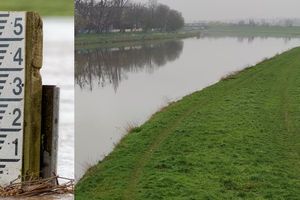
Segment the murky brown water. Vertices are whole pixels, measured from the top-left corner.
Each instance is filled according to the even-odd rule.
[[[77,51],[75,56],[75,79],[76,83],[75,90],[75,97],[76,101],[75,112],[76,147],[75,152],[75,169],[76,179],[80,178],[88,167],[95,164],[113,150],[114,144],[118,142],[122,137],[128,124],[139,125],[147,120],[149,116],[169,101],[173,101],[195,91],[200,90],[220,80],[220,78],[233,71],[239,70],[249,65],[253,65],[265,58],[269,57],[293,47],[300,45],[300,39],[278,38],[211,38],[187,39],[178,41],[158,43],[150,45],[143,45],[123,48],[101,49],[86,51]]]

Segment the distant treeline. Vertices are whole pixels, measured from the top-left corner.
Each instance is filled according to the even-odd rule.
[[[191,26],[195,26],[195,25],[204,27],[217,26],[238,26],[257,27],[270,27],[274,26],[287,27],[299,27],[300,25],[300,19],[278,19],[272,20],[262,19],[258,20],[250,19],[244,19],[246,20],[241,20],[229,22],[221,21],[199,21],[188,23],[186,25],[187,27]]]
[[[100,33],[116,31],[125,32],[126,30],[137,31],[153,31],[151,30],[166,32],[176,31],[184,26],[184,19],[181,13],[168,7],[167,5],[159,4],[155,0],[151,0],[146,4],[130,2],[127,0],[102,0],[98,1],[92,0],[75,0],[75,19],[76,17],[75,33]]]

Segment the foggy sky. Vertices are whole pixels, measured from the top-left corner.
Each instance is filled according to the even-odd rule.
[[[300,0],[158,0],[158,2],[169,5],[170,7],[180,11],[188,22],[196,20],[224,20],[247,19],[251,18],[255,19],[259,19],[263,18],[267,19],[278,18],[300,18]],[[138,2],[148,2],[148,0],[132,0]]]

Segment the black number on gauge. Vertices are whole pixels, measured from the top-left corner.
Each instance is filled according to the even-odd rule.
[[[22,34],[23,30],[23,27],[21,23],[20,23],[22,20],[22,18],[15,18],[14,28],[15,27],[14,33],[17,35],[18,35]]]
[[[18,154],[18,139],[16,139],[11,143],[15,145],[15,156],[19,155]]]
[[[22,87],[23,87],[22,79],[18,77],[16,77],[13,81],[14,84],[16,84],[14,90],[13,88],[13,93],[16,95],[20,95],[22,93],[23,89]]]
[[[19,65],[21,65],[23,61],[22,54],[22,50],[23,49],[19,48],[18,49],[14,56],[13,60],[14,62],[18,62]]]
[[[15,108],[13,111],[13,115],[16,115],[16,117],[12,124],[14,126],[21,126],[21,122],[19,122],[19,121],[21,117],[21,110],[19,108]]]

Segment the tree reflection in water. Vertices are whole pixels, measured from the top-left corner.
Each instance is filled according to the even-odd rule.
[[[112,84],[116,93],[119,85],[122,80],[127,79],[127,73],[142,72],[153,73],[158,68],[163,66],[168,62],[174,61],[181,55],[183,48],[183,41],[169,41],[161,43],[153,44],[119,48],[112,48],[92,50],[84,50],[76,51],[75,62],[75,74],[76,84],[81,87],[79,88],[93,90],[94,86],[103,87]]]

